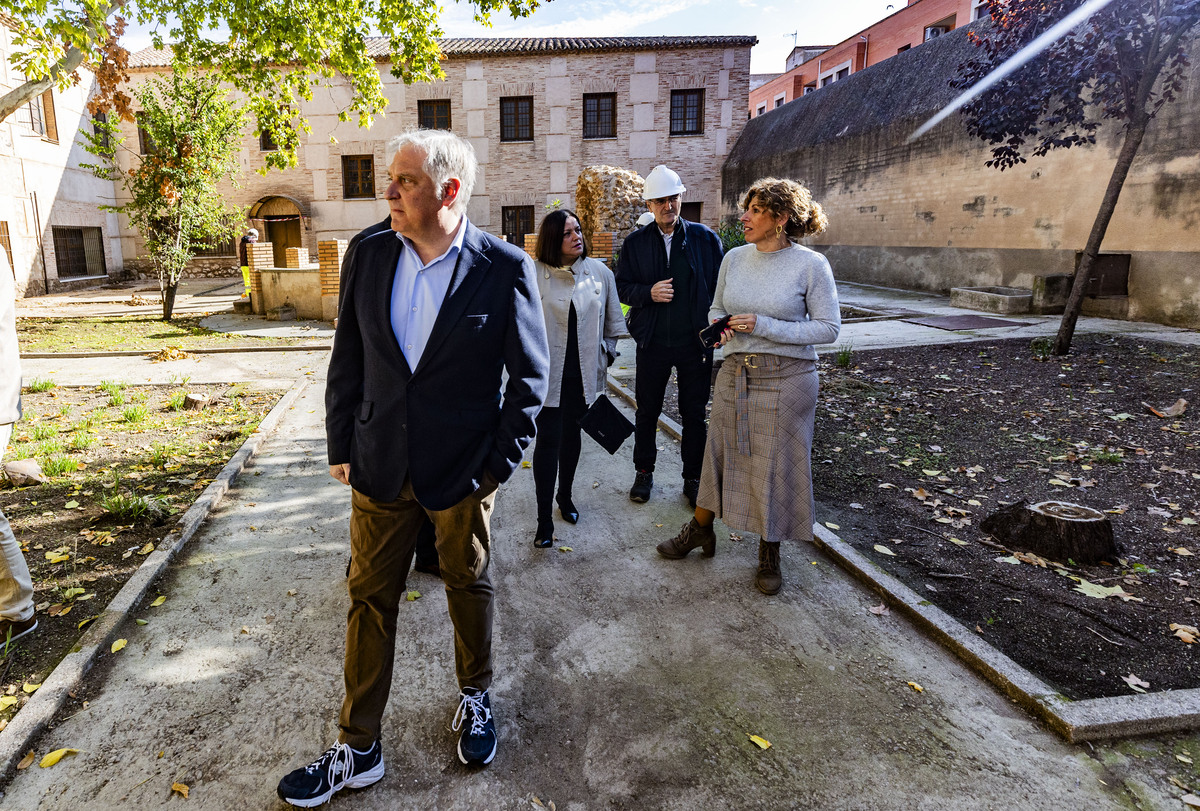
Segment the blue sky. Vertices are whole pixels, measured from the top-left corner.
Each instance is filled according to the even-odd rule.
[[[489,28],[473,22],[471,6],[464,2],[443,2],[442,27],[448,37],[513,36],[541,37],[556,36],[754,35],[760,42],[752,51],[751,73],[779,73],[784,69],[784,61],[794,45],[835,44],[902,7],[907,0],[839,0],[678,0],[639,3],[628,0],[555,0],[544,4],[529,18],[515,20],[499,14],[493,16],[493,26]],[[150,44],[149,35],[132,24],[124,39],[125,46],[135,51]]]

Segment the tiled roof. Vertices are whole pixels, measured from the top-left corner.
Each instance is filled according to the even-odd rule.
[[[445,57],[487,56],[531,54],[697,49],[704,48],[752,47],[758,40],[753,36],[662,36],[658,37],[625,37],[465,38],[443,38],[438,42]],[[130,55],[129,68],[164,67],[170,65],[170,51],[163,49],[146,48]],[[387,60],[390,51],[387,38],[371,37],[366,40],[368,54],[378,60]]]

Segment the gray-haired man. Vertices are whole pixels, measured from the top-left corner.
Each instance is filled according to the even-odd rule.
[[[392,683],[397,618],[418,530],[427,518],[432,521],[454,634],[459,697],[454,729],[461,729],[457,752],[464,765],[485,765],[495,756],[497,742],[488,690],[492,679],[491,640],[493,594],[488,572],[491,515],[497,487],[512,475],[534,433],[534,420],[547,393],[549,356],[535,272],[529,255],[471,225],[464,214],[477,171],[471,144],[448,132],[418,129],[394,140],[387,195],[393,229],[362,238],[345,278],[326,391],[328,459],[333,478],[352,487],[350,599],[344,670],[346,693],[339,720],[339,741],[314,762],[285,776],[277,792],[287,803],[307,807],[323,803],[343,787],[363,788],[384,777],[379,728]]]

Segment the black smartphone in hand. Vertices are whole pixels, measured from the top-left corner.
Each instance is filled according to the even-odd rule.
[[[716,347],[721,340],[723,333],[728,327],[731,315],[727,315],[700,331],[699,336],[705,348],[711,349]]]

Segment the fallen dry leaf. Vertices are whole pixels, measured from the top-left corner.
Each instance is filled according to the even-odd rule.
[[[1190,807],[1195,808],[1200,808],[1200,797],[1190,793],[1182,796],[1180,800]]]
[[[110,649],[113,654],[121,650],[125,647],[127,643],[126,639],[122,638],[117,640],[112,643],[111,649]]]
[[[16,767],[17,770],[25,770],[36,760],[36,753],[31,749],[21,760]]]
[[[39,763],[39,768],[48,768],[58,763],[64,756],[77,754],[79,750],[71,748],[63,748],[51,752],[44,756]]]
[[[179,793],[184,799],[188,799],[189,789],[187,785],[180,782],[174,782],[171,787],[172,793]]]
[[[574,551],[572,546],[560,546],[557,550],[561,553],[566,553]]]
[[[406,600],[411,602],[416,600],[421,597],[421,593],[416,590],[409,590],[406,595]]]
[[[1191,765],[1193,764],[1193,759],[1185,755],[1181,755],[1177,754],[1175,756],[1177,760],[1186,764]]]
[[[167,598],[165,595],[159,595],[150,605],[150,607],[156,607],[164,604]]]
[[[1194,553],[1185,547],[1180,546],[1169,550],[1173,553],[1182,556],[1194,556]]]
[[[890,613],[886,604],[882,603],[877,606],[873,606],[868,609],[871,613],[880,616],[886,616]]]
[[[747,733],[750,740],[758,747],[763,750],[770,748],[772,744],[762,737],[752,734]]]
[[[31,694],[38,690],[42,685],[41,683],[31,683],[27,682],[23,684],[22,689],[26,694]]]
[[[878,552],[890,556],[896,556],[896,553],[884,546],[879,544],[875,544],[873,548]]]
[[[1174,623],[1170,623],[1169,629],[1174,632],[1174,636],[1178,637],[1187,644],[1192,644],[1196,642],[1200,639],[1200,630],[1193,626]]]
[[[908,681],[907,685],[915,691],[919,693],[923,693],[924,689],[922,686],[914,681]]]
[[[825,522],[825,526],[830,529],[835,530],[839,530],[840,526],[836,524],[829,522]]]
[[[1131,687],[1149,688],[1150,684],[1142,680],[1135,675],[1131,673],[1129,675],[1121,677],[1121,680]]]

